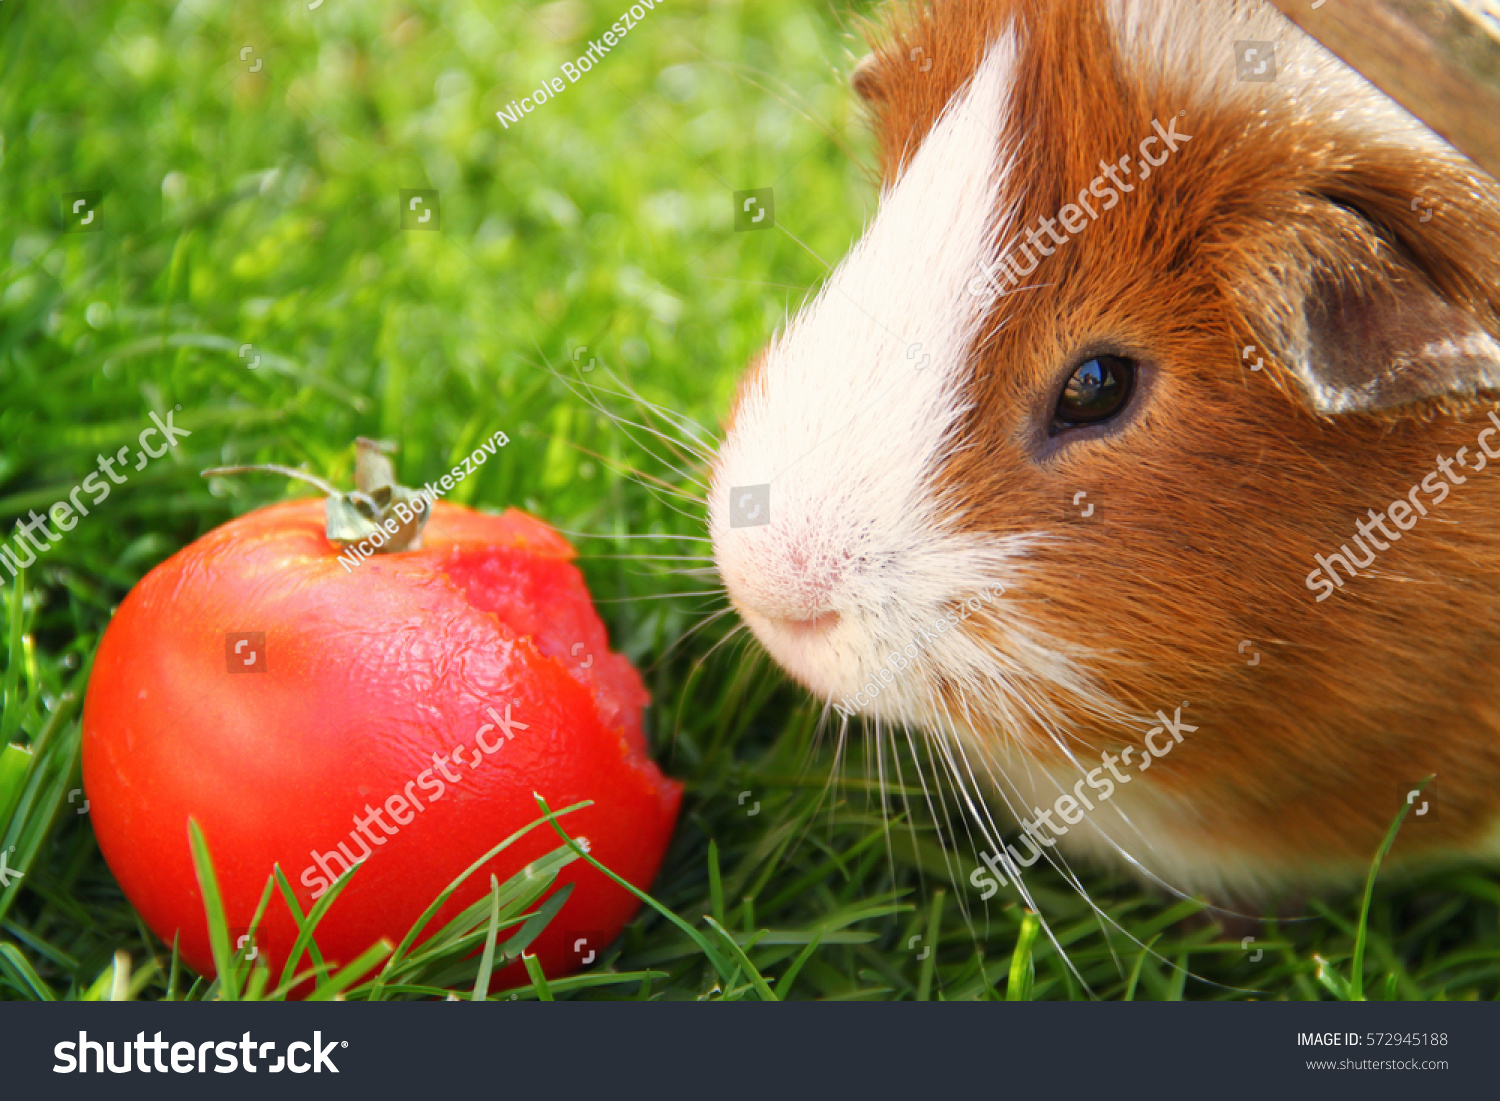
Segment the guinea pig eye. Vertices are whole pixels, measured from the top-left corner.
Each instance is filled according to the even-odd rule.
[[[1094,424],[1108,420],[1122,411],[1128,403],[1134,389],[1137,370],[1136,361],[1126,358],[1107,354],[1093,357],[1082,363],[1072,374],[1059,398],[1054,414],[1053,429]]]

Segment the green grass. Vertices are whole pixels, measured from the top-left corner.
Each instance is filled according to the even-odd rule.
[[[684,556],[703,554],[701,507],[652,489],[651,477],[682,487],[661,441],[624,431],[560,380],[553,368],[607,388],[615,374],[649,401],[709,427],[719,422],[740,368],[854,238],[873,207],[868,139],[841,79],[854,46],[850,11],[788,0],[662,3],[591,72],[508,130],[493,113],[538,84],[618,15],[625,0],[546,5],[328,0],[321,4],[61,2],[0,4],[0,520],[48,506],[168,408],[193,435],[137,473],[3,595],[3,712],[0,761],[0,845],[21,877],[0,891],[0,998],[271,997],[290,979],[229,960],[223,983],[197,981],[135,915],[104,866],[79,800],[78,711],[92,654],[113,607],[153,564],[231,516],[300,490],[269,479],[201,480],[199,470],[235,462],[288,462],[349,485],[356,434],[399,439],[402,480],[420,485],[496,429],[513,441],[451,495],[474,508],[522,507],[573,533],[614,642],[644,669],[655,703],[648,717],[658,758],[688,785],[680,825],[649,904],[599,966],[580,977],[501,992],[480,963],[521,949],[548,914],[537,882],[499,884],[432,943],[376,947],[355,975],[303,958],[324,996],[888,999],[963,998],[1491,998],[1500,992],[1500,883],[1467,868],[1305,903],[1306,919],[1267,926],[1249,947],[1183,902],[1111,873],[1085,874],[1090,901],[1040,866],[1027,878],[1065,961],[1035,917],[1000,894],[986,909],[966,880],[974,861],[962,822],[930,822],[917,800],[869,781],[857,736],[831,789],[832,750],[806,697],[719,620],[673,644],[723,604]],[[732,190],[774,186],[778,230],[731,233]],[[399,229],[399,189],[439,189],[441,233]],[[62,232],[61,195],[100,190],[96,232]],[[609,409],[636,417],[629,400],[603,395]],[[198,854],[207,898],[212,854]],[[553,865],[585,856],[560,844]]]

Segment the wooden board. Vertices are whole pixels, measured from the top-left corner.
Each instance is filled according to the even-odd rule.
[[[1500,0],[1322,0],[1272,0],[1291,19],[1489,173],[1500,179]]]

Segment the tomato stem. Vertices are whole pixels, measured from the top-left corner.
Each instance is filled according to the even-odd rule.
[[[342,492],[325,480],[306,471],[279,464],[255,464],[251,465],[234,465],[204,470],[201,475],[205,478],[215,476],[259,472],[279,474],[306,482],[322,490],[326,495],[335,496]]]
[[[304,470],[279,464],[231,465],[202,471],[203,477],[248,473],[273,473],[303,481],[325,493],[325,533],[330,542],[346,545],[357,544],[370,548],[363,553],[390,553],[421,548],[421,534],[432,512],[432,500],[428,494],[397,484],[388,453],[395,450],[395,445],[358,436],[354,490],[345,492],[323,479]]]

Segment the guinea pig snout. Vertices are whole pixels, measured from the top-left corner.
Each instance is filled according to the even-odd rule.
[[[797,637],[806,638],[829,632],[839,621],[838,595],[843,572],[841,560],[813,548],[811,539],[795,537],[778,539],[747,554],[720,554],[720,565],[728,591],[742,613],[749,612]]]

